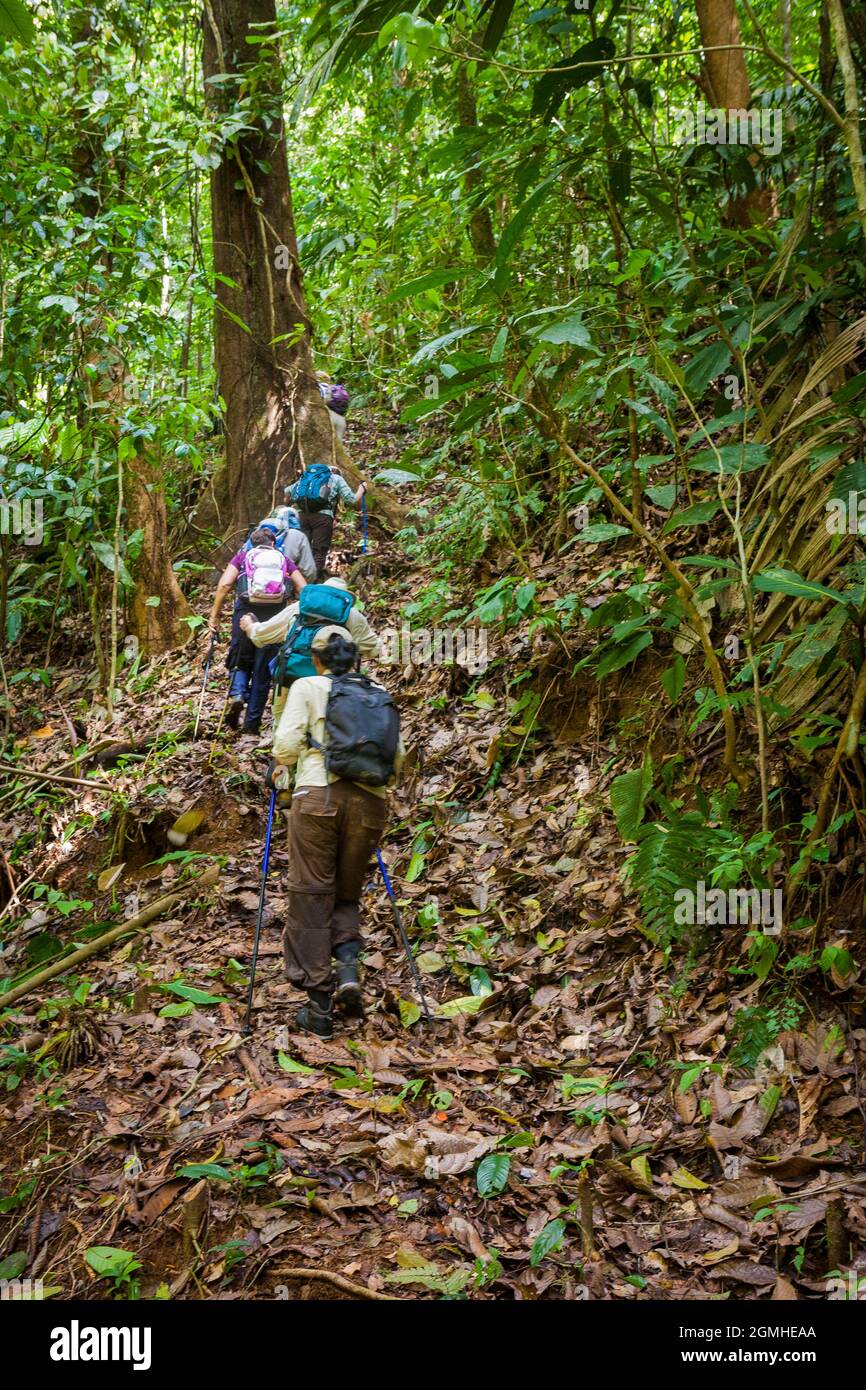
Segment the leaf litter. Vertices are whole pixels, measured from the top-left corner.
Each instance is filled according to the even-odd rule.
[[[216,735],[222,691],[213,683],[207,739],[191,743],[190,709],[201,679],[193,651],[159,669],[147,698],[118,700],[117,745],[149,751],[101,758],[93,792],[76,784],[46,802],[29,786],[7,813],[8,836],[29,835],[37,803],[47,830],[33,870],[62,906],[26,904],[4,939],[3,974],[15,975],[86,928],[129,917],[203,861],[220,863],[218,886],[180,905],[174,918],[86,963],[81,976],[101,1034],[95,1052],[66,1072],[28,1064],[64,1023],[46,1001],[66,999],[68,977],[54,982],[13,1010],[1,1040],[21,1053],[0,1096],[0,1267],[43,1278],[61,1298],[104,1298],[112,1286],[87,1251],[128,1251],[144,1297],[272,1298],[287,1278],[290,1297],[661,1298],[826,1298],[828,1273],[855,1264],[866,1237],[866,1181],[858,1164],[864,1124],[859,1080],[866,1066],[866,1032],[829,999],[802,1028],[782,1033],[753,1070],[728,1061],[736,1014],[752,987],[733,984],[722,944],[682,979],[644,933],[621,880],[622,848],[607,802],[613,754],[598,731],[542,730],[527,758],[488,778],[509,729],[501,662],[472,684],[459,666],[385,671],[403,709],[411,772],[392,800],[395,831],[384,848],[435,1017],[427,1032],[380,886],[371,880],[364,897],[367,1018],[328,1043],[292,1030],[298,995],[282,978],[280,938],[286,866],[285,836],[276,836],[250,1038],[241,1035],[264,824],[259,756]],[[374,557],[368,607],[374,624],[392,625],[395,587],[425,583],[385,548]],[[46,708],[28,747],[29,765],[49,770],[71,755],[56,709]],[[120,819],[106,815],[105,778],[124,807]],[[508,633],[514,659],[526,660],[522,628]],[[58,688],[69,699],[83,682],[71,668]]]

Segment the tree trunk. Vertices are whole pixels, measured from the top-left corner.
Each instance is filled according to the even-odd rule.
[[[749,109],[751,105],[751,87],[741,40],[735,0],[695,0],[702,44],[705,50],[702,85],[709,102],[715,108],[728,111]],[[767,190],[756,188],[743,196],[730,199],[724,219],[730,226],[747,227],[755,221],[766,219],[769,209]]]
[[[167,519],[165,499],[157,470],[146,452],[126,459],[124,487],[127,507],[126,535],[140,527],[143,533],[140,553],[132,575],[135,584],[130,613],[130,626],[146,655],[162,654],[189,641],[190,631],[180,620],[190,612],[172,567],[167,540]],[[122,352],[113,348],[92,349],[83,335],[82,364],[97,371],[83,380],[89,404],[109,407],[96,416],[91,408],[91,423],[98,419],[116,445],[120,435],[119,420],[125,409],[128,374]],[[88,216],[96,219],[103,212],[107,196],[101,137],[90,130],[83,112],[72,162],[80,184],[79,203]],[[91,50],[94,29],[100,21],[89,7],[75,9],[70,22],[71,39],[85,55]],[[98,343],[105,330],[102,310],[93,318],[93,341]],[[108,286],[111,282],[111,253],[104,251],[101,268]],[[156,596],[161,600],[158,606],[147,605],[146,599]],[[93,611],[96,623],[102,616],[97,602]],[[114,652],[109,655],[108,668],[114,669]],[[99,632],[95,629],[94,638],[99,653]],[[112,628],[116,623],[112,606]],[[98,74],[88,69],[93,80]]]
[[[254,128],[227,139],[210,180],[217,306],[215,329],[216,368],[224,409],[226,459],[198,516],[223,533],[241,534],[283,500],[282,489],[307,464],[319,461],[337,466],[355,486],[361,476],[337,441],[318,386],[312,362],[311,331],[298,256],[289,179],[277,54],[260,38],[275,21],[275,0],[204,0],[203,63],[206,99],[215,125],[230,113],[246,76],[258,96]],[[402,510],[376,489],[370,489],[371,510],[396,524]],[[225,73],[237,80],[208,82]]]
[[[129,459],[126,464],[127,528],[130,532],[140,528],[142,532],[141,550],[133,573],[135,588],[129,614],[131,631],[138,637],[142,650],[148,655],[157,655],[182,646],[191,637],[191,630],[182,620],[191,612],[171,564],[168,541],[165,499],[159,481],[159,465],[146,448],[145,452]],[[146,601],[159,598],[158,606]]]
[[[484,179],[481,170],[474,161],[478,159],[478,150],[472,147],[473,138],[477,138],[479,126],[476,101],[471,81],[468,75],[466,62],[458,59],[457,72],[457,112],[460,129],[466,140],[463,156],[466,166],[463,181],[465,194],[470,207],[469,226],[469,235],[472,248],[478,262],[483,265],[493,260],[496,253],[496,243],[489,208],[481,202],[484,191]]]

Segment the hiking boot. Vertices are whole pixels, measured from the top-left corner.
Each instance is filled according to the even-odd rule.
[[[242,697],[233,697],[229,704],[225,722],[227,727],[233,730],[237,730],[245,703]]]
[[[245,735],[258,735],[261,730],[261,720],[256,720],[258,721],[246,722],[242,728],[242,733]]]
[[[348,1017],[363,1017],[363,1011],[358,962],[355,958],[349,961],[336,960],[334,965],[337,984],[335,994],[336,1003]]]
[[[309,1002],[298,1010],[295,1016],[295,1024],[299,1030],[311,1033],[324,1040],[328,1040],[333,1037],[332,1012],[330,1008],[324,1010]]]

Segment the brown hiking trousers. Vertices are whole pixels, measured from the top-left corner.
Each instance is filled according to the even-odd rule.
[[[330,988],[333,953],[339,945],[362,939],[359,927],[359,902],[371,856],[382,836],[387,816],[387,801],[343,779],[324,787],[303,786],[295,790],[289,818],[289,884],[288,913],[284,936],[284,957],[287,980],[300,989],[326,990]]]

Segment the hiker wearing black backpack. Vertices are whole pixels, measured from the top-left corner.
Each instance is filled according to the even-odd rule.
[[[237,728],[245,705],[244,734],[258,734],[270,689],[270,663],[279,650],[279,644],[257,648],[240,628],[241,618],[264,619],[285,606],[288,587],[301,593],[306,583],[300,569],[275,546],[275,531],[269,527],[261,527],[253,532],[248,543],[229,562],[219,580],[208,624],[212,636],[218,640],[221,611],[229,594],[237,585],[238,593],[232,619],[232,637],[226,663],[231,673],[230,703],[226,721],[229,727]]]
[[[310,657],[310,649],[314,635],[323,625],[336,623],[345,627],[361,656],[377,660],[382,654],[382,644],[341,577],[333,576],[322,585],[312,584],[306,586],[298,600],[263,621],[255,621],[251,614],[241,615],[240,628],[256,647],[272,648],[274,643],[280,644],[273,666],[274,682],[274,725],[278,722],[292,679],[313,673]]]
[[[359,507],[366,495],[367,485],[362,481],[354,492],[339,473],[326,464],[314,463],[306,468],[298,481],[285,489],[286,501],[292,503],[298,510],[301,527],[309,539],[317,569],[317,578],[321,583],[325,578],[327,558],[333,535],[335,516],[340,500]]]
[[[387,816],[387,789],[398,777],[404,757],[398,712],[387,690],[354,670],[359,653],[346,628],[332,624],[317,629],[309,649],[314,674],[294,679],[277,728],[266,780],[269,789],[277,789],[285,800],[293,779],[289,820],[289,898],[284,940],[285,971],[289,982],[308,993],[308,1002],[296,1014],[297,1027],[326,1039],[333,1036],[334,1003],[348,1016],[362,1016],[359,957],[363,944],[359,922],[360,897],[371,857],[382,836]]]

